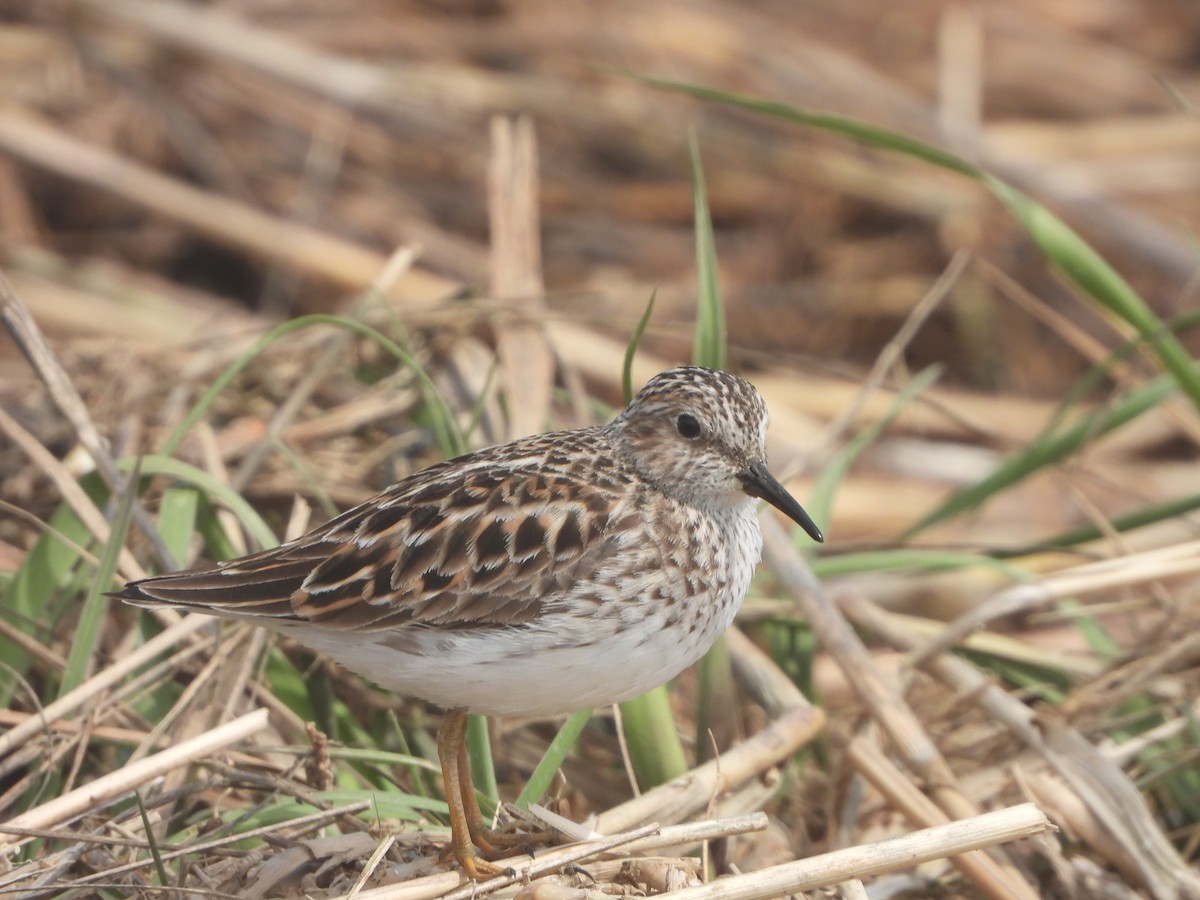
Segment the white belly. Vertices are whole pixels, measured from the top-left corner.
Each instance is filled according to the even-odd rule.
[[[400,694],[422,698],[446,708],[466,707],[479,714],[510,717],[542,717],[622,702],[666,682],[700,658],[731,623],[745,595],[761,552],[761,536],[752,504],[721,521],[708,521],[699,533],[711,552],[715,542],[720,552],[708,553],[709,570],[700,578],[692,571],[692,585],[667,561],[632,580],[617,579],[600,603],[572,601],[570,595],[559,599],[541,619],[525,625],[479,629],[445,629],[409,625],[397,632],[314,630],[284,626],[280,629],[344,666]]]

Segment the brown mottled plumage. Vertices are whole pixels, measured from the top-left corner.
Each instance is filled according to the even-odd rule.
[[[451,710],[438,737],[458,859],[471,875],[494,870],[476,857],[471,844],[492,850],[479,818],[461,744],[466,709],[490,715],[548,715],[623,701],[666,681],[702,656],[736,615],[762,550],[753,497],[768,500],[820,541],[820,531],[764,465],[767,412],[759,393],[741,378],[715,370],[685,366],[655,376],[611,424],[523,438],[428,467],[293,542],[201,571],[172,574],[131,583],[117,596],[137,605],[188,608],[223,617],[244,619],[279,630],[388,688],[436,702]]]

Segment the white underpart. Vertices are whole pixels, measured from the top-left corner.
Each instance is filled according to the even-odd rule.
[[[709,549],[712,584],[722,581],[692,614],[700,619],[695,635],[685,640],[677,630],[664,627],[672,609],[660,603],[648,606],[643,597],[671,577],[661,570],[642,574],[637,584],[613,584],[605,601],[610,611],[604,616],[582,615],[586,610],[550,612],[526,627],[475,631],[405,630],[414,652],[403,652],[388,643],[388,633],[318,629],[295,630],[294,637],[351,670],[371,673],[380,686],[449,708],[467,706],[474,712],[493,716],[534,717],[555,715],[625,701],[670,680],[705,654],[719,635],[730,625],[745,596],[763,545],[753,501],[743,495],[737,503],[702,515],[711,524]],[[292,629],[277,625],[286,634]]]

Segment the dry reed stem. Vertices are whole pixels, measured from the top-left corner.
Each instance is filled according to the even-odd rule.
[[[446,99],[441,94],[454,95],[454,108],[470,101],[476,108],[495,109],[514,105],[510,93],[495,90],[487,79],[474,79],[451,85],[427,78],[416,68],[385,67],[317,49],[222,10],[212,9],[199,10],[182,3],[138,0],[75,0],[77,5],[87,7],[99,15],[121,20],[141,32],[149,32],[154,38],[185,47],[207,59],[238,63],[351,108],[367,108],[384,115],[395,115],[395,111],[412,105],[415,93],[430,104]],[[462,92],[472,86],[479,90]]]
[[[695,814],[706,807],[712,798],[778,764],[792,755],[818,734],[825,724],[825,716],[821,710],[806,706],[786,712],[759,732],[723,753],[721,757],[691,770],[684,775],[597,815],[591,825],[600,833],[609,833],[648,821],[675,822]]]
[[[220,345],[222,353],[231,357],[250,343],[272,323],[198,290],[147,275],[110,262],[90,264],[60,257],[40,248],[16,247],[6,251],[9,280],[44,331],[59,339],[66,335],[102,336],[118,340],[127,350],[140,356],[170,348]],[[86,290],[66,283],[81,279],[86,280]]]
[[[1030,707],[1005,691],[973,665],[955,656],[943,653],[929,658],[926,668],[959,696],[972,697],[977,704],[988,713],[992,721],[1002,723],[1015,735],[1032,746],[1041,742],[1033,726],[1035,715]],[[922,646],[923,635],[910,629],[902,618],[888,613],[849,591],[839,596],[839,604],[851,620],[861,628],[880,637],[893,646],[909,650]]]
[[[110,537],[111,530],[107,521],[78,483],[73,473],[57,459],[31,434],[0,407],[0,428],[53,483],[66,503],[101,544],[106,544]],[[124,579],[133,580],[145,576],[145,571],[127,548],[121,547],[118,558],[118,569]]]
[[[190,678],[178,698],[155,725],[144,743],[130,755],[130,762],[135,762],[145,756],[161,737],[171,734],[175,741],[187,740],[216,726],[222,718],[228,718],[231,712],[230,703],[242,697],[241,691],[222,691],[213,686],[214,681],[240,669],[237,661],[245,662],[252,654],[247,646],[256,635],[256,630],[251,628],[233,629],[227,638],[216,642],[210,655],[202,661],[200,671]],[[165,789],[169,791],[178,786],[178,782],[168,781]],[[209,618],[214,627],[219,627]]]
[[[0,737],[0,758],[46,729],[47,725],[73,712],[98,694],[109,689],[134,670],[187,638],[200,629],[211,625],[211,618],[200,616],[189,616],[152,638],[131,653],[116,660],[72,690],[47,706],[37,714]]]
[[[727,630],[725,634],[734,675],[749,697],[765,709],[770,716],[777,717],[786,712],[799,709],[811,711],[812,705],[792,680],[779,667],[774,660],[756,645],[735,625]]]
[[[943,774],[944,763],[932,742],[916,720],[896,686],[877,671],[870,654],[845,620],[835,613],[835,607],[792,544],[789,536],[771,515],[762,519],[764,538],[764,558],[787,592],[801,610],[826,651],[836,660],[865,704],[896,745],[902,756],[917,768],[918,773],[929,780],[934,773]]]
[[[346,895],[349,900],[355,900],[360,894],[377,869],[383,862],[391,848],[395,843],[395,834],[387,836],[378,844],[365,863],[351,890]]]
[[[159,858],[165,863],[181,857],[205,853],[249,840],[285,833],[296,835],[312,828],[327,825],[337,819],[358,814],[370,808],[370,801],[364,800],[317,812],[308,815],[226,836],[218,839],[197,842],[176,848],[162,848]],[[100,881],[111,880],[129,873],[149,868],[154,865],[154,858],[149,855],[141,860],[113,867],[60,886],[66,888],[85,885]],[[89,835],[71,835],[76,840],[91,840]],[[98,839],[112,841],[111,836]],[[144,845],[146,841],[136,841],[140,845]]]
[[[444,900],[463,900],[495,891],[554,871],[562,867],[578,863],[594,855],[602,854],[629,844],[633,841],[659,832],[660,828],[655,822],[632,830],[591,842],[551,850],[540,854],[535,861],[524,855],[500,860],[498,864],[514,869],[516,874],[503,876],[480,883],[471,882],[463,872],[457,870],[421,879],[416,879],[394,887],[359,892],[358,896],[364,900],[418,900],[429,897],[440,897]],[[448,887],[458,889],[447,892]]]
[[[134,764],[100,777],[85,785],[31,809],[0,825],[0,833],[7,827],[34,830],[51,828],[84,814],[91,809],[117,799],[153,779],[162,776],[179,766],[186,765],[214,753],[267,727],[267,711],[260,709],[213,729],[186,742],[179,744]],[[11,852],[26,843],[27,839],[0,841],[0,853]]]
[[[67,662],[65,657],[41,643],[34,637],[28,634],[6,621],[0,618],[0,637],[13,643],[42,664],[56,671],[63,671],[66,667]],[[82,557],[87,558],[86,554],[81,553]],[[76,545],[73,550],[80,550]],[[64,541],[69,544],[72,542]]]
[[[67,730],[76,736],[74,740],[63,742],[54,741],[50,733],[54,726],[63,724],[62,718],[48,719],[44,713],[23,717],[18,737],[35,724],[43,724],[35,737],[19,745],[11,752],[0,755],[0,780],[6,779],[15,772],[27,770],[23,781],[31,784],[56,768],[56,761],[74,750],[77,758],[82,756],[99,722],[113,717],[130,716],[134,713],[122,699],[139,693],[148,685],[157,685],[165,673],[174,672],[187,658],[208,652],[213,641],[189,637],[187,645],[173,653],[166,659],[150,665],[143,671],[111,687],[104,688],[111,677],[106,669],[93,678],[95,684],[88,684],[79,707],[81,721],[68,723],[77,727]],[[6,809],[10,801],[21,794],[14,784],[0,799],[0,810]],[[43,757],[35,767],[28,764],[39,756]],[[104,689],[100,695],[93,693],[96,688]],[[57,704],[51,704],[51,712]]]
[[[119,472],[105,442],[94,424],[86,404],[26,307],[4,275],[0,272],[0,319],[25,355],[28,362],[45,386],[51,399],[71,425],[78,440],[89,456],[114,496],[119,497],[132,489],[126,477]],[[133,521],[146,538],[161,564],[167,565],[171,562],[170,555],[146,511],[135,499],[132,508]]]
[[[0,726],[9,729],[25,725],[32,720],[38,720],[40,733],[51,732],[57,734],[75,735],[84,731],[85,724],[75,720],[59,718],[53,721],[47,721],[38,713],[27,713],[6,709],[0,709]],[[154,740],[147,731],[130,728],[97,724],[91,727],[89,733],[94,740],[129,745],[140,745],[150,739],[152,749],[160,749],[173,745],[169,736],[160,736]],[[244,753],[229,750],[229,757],[234,764],[246,767],[261,767],[270,765],[260,754]]]
[[[847,759],[856,771],[879,791],[891,807],[899,811],[913,826],[926,828],[949,823],[949,817],[914,785],[904,772],[887,759],[875,743],[859,735],[852,740],[847,748]],[[983,895],[1000,900],[1006,900],[1014,896],[1008,885],[1009,878],[1003,868],[987,854],[978,849],[948,859]]]
[[[1055,670],[1075,680],[1092,678],[1100,674],[1105,664],[1092,653],[1063,650],[1056,652],[1053,660],[1047,661],[1045,647],[1021,638],[992,631],[974,631],[963,638],[956,646],[1032,667],[1051,665]],[[948,625],[943,621],[900,613],[890,613],[891,617],[914,635],[922,635],[929,641],[939,639]],[[856,596],[854,591],[839,593],[839,605],[853,621],[854,616],[845,601],[846,595]]]
[[[609,837],[598,836],[587,842],[541,851],[531,865],[525,866],[530,857],[520,856],[503,860],[500,864],[518,868],[517,877],[493,879],[473,886],[480,895],[496,891],[523,880],[536,877],[588,859],[601,857],[618,848],[623,854],[660,851],[665,848],[690,845],[719,838],[760,831],[767,826],[767,817],[762,812],[744,815],[662,827],[651,824]],[[449,871],[393,885],[362,891],[357,895],[360,900],[428,900],[439,896],[449,900],[460,893],[446,894],[450,890],[463,885],[461,897],[470,897],[472,887],[459,871]],[[349,900],[344,894],[334,900]]]
[[[543,296],[545,291],[541,268],[540,227],[538,184],[538,154],[533,121],[527,115],[513,119],[498,115],[491,122],[492,153],[489,164],[488,203],[491,232],[490,251],[491,297],[514,302],[522,312],[518,321],[497,321],[496,349],[508,401],[507,440],[543,431],[550,409],[555,360],[538,320],[544,308]]]
[[[869,652],[796,551],[787,534],[772,516],[763,520],[764,558],[801,609],[824,649],[836,660],[875,721],[882,727],[907,765],[924,781],[938,805],[952,818],[966,818],[978,814],[975,805],[963,792],[955,775],[899,691],[876,668]],[[1015,866],[1005,866],[1005,886],[1012,896],[1034,899],[1036,895]]]
[[[926,658],[954,647],[970,632],[980,629],[997,617],[1026,612],[1049,604],[1053,601],[1131,585],[1160,581],[1167,578],[1200,572],[1200,541],[1191,541],[1073,567],[1044,576],[1035,582],[1015,585],[996,594],[948,625],[914,660],[914,665],[920,667]]]
[[[810,890],[852,879],[859,879],[912,867],[925,862],[1049,833],[1055,830],[1043,812],[1031,802],[874,843],[832,852],[748,874],[728,877],[704,886],[682,890],[671,895],[679,900],[757,900]]]
[[[952,259],[942,274],[910,312],[902,326],[879,354],[861,385],[860,392],[856,399],[828,424],[819,445],[821,449],[814,453],[814,465],[826,463],[836,453],[848,430],[856,421],[870,396],[880,390],[884,382],[902,360],[906,349],[921,328],[946,299],[965,271],[969,262],[969,255],[959,251]]]
[[[541,900],[613,900],[614,890],[630,892],[630,896],[657,896],[700,884],[701,861],[695,857],[659,856],[644,856],[608,860],[588,860],[583,868],[586,874],[565,872],[543,876],[531,890]],[[505,898],[519,896],[528,888],[509,888],[496,896]]]
[[[983,72],[984,44],[982,17],[978,8],[967,6],[949,6],[943,11],[938,23],[938,99],[937,112],[940,130],[956,143],[963,143],[969,146],[977,141],[982,130],[983,110]]]
[[[324,281],[347,291],[361,291],[371,285],[388,260],[386,256],[345,240],[258,210],[238,201],[209,193],[75,138],[12,106],[0,112],[0,149],[34,165],[103,190],[187,226],[220,243]],[[433,304],[458,290],[458,285],[434,275],[412,269],[398,281],[393,295],[397,302],[418,307]]]
[[[1173,900],[1177,898],[1200,899],[1200,875],[1176,850],[1154,816],[1138,788],[1124,772],[1074,729],[1045,718],[1040,723],[1045,739],[1045,757],[1057,773],[1086,804],[1105,830],[1117,840],[1137,873],[1138,879],[1156,900]],[[1113,861],[1119,863],[1122,857],[1116,856]]]
[[[994,721],[1004,726],[1055,770],[1087,805],[1112,840],[1098,841],[1091,846],[1103,856],[1128,871],[1134,871],[1155,897],[1177,896],[1173,891],[1189,889],[1200,892],[1200,883],[1166,838],[1130,779],[1072,729],[1038,717],[1031,708],[1002,690],[969,663],[945,652],[931,656],[921,653],[923,667],[954,690],[957,695],[971,697]],[[850,594],[842,598],[841,605],[856,623],[896,646],[911,650],[924,649],[921,638],[907,630],[899,619]],[[1060,799],[1057,805],[1070,810],[1071,806]],[[1050,787],[1044,787],[1044,796],[1050,796]]]
[[[176,742],[192,739],[232,716],[245,695],[246,687],[269,639],[264,628],[246,628],[235,639],[218,641],[211,657],[206,661],[198,674],[191,679],[179,698],[153,730],[153,736],[171,733]],[[187,770],[180,768],[164,775],[162,791],[168,793],[184,784],[188,776]],[[174,807],[160,811],[161,820],[156,831],[156,839],[165,838]],[[139,759],[151,746],[149,740],[130,754],[129,763]]]

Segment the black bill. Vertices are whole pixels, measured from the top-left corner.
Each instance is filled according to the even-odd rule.
[[[804,529],[807,534],[817,542],[824,542],[823,534],[811,518],[799,503],[768,470],[764,462],[756,459],[739,475],[744,491],[749,495],[766,501],[789,517]]]

